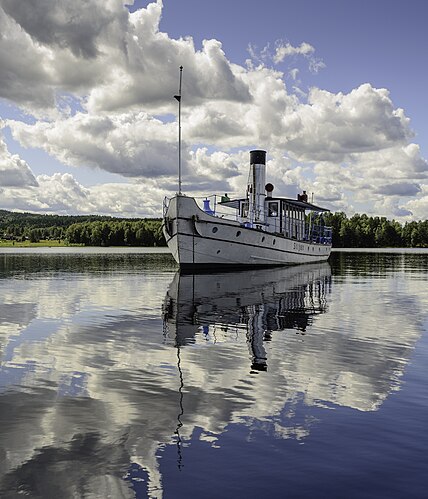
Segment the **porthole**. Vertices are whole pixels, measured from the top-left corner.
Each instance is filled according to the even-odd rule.
[[[215,233],[219,230],[218,229],[217,227],[213,227],[212,230],[213,233]]]
[[[236,237],[239,237],[241,235],[241,231],[239,229],[236,233]]]

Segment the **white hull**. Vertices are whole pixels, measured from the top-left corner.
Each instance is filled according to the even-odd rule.
[[[163,230],[166,241],[177,263],[182,267],[225,266],[260,266],[298,264],[302,263],[319,262],[327,260],[331,251],[331,245],[325,244],[316,244],[288,238],[261,230],[243,227],[238,221],[228,220],[208,214],[201,210],[193,198],[182,195],[178,195],[171,199],[164,217]]]

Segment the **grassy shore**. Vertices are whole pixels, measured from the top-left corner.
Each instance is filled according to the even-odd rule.
[[[75,247],[84,246],[81,244],[69,244],[61,240],[41,240],[38,242],[22,241],[24,242],[16,241],[4,240],[0,240],[0,247],[14,247],[18,248],[39,247],[68,247],[72,246]]]

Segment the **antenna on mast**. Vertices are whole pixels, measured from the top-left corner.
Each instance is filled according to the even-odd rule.
[[[179,90],[178,95],[174,95],[174,97],[178,102],[179,106],[178,117],[178,194],[181,194],[181,94],[182,80],[182,76],[183,66],[180,66]]]

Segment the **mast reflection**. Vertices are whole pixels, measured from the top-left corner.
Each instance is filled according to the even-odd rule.
[[[168,290],[164,305],[164,334],[174,340],[177,348],[195,342],[195,338],[202,333],[207,339],[216,333],[218,329],[226,333],[241,331],[245,333],[251,358],[250,370],[252,374],[267,370],[268,364],[265,342],[270,341],[273,332],[292,328],[302,335],[311,324],[315,315],[326,312],[327,306],[326,297],[331,288],[331,269],[328,263],[299,266],[234,272],[195,274],[176,274]]]

